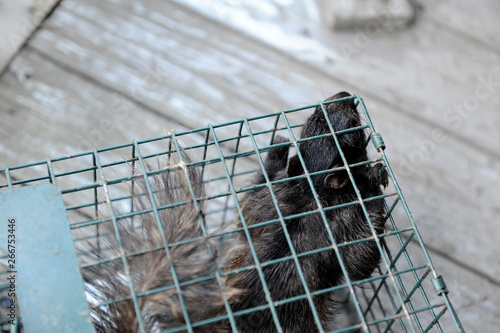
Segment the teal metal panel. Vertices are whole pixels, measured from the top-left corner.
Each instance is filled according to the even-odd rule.
[[[95,332],[90,322],[89,309],[85,298],[83,284],[79,270],[77,257],[72,243],[64,204],[60,193],[56,186],[49,184],[43,184],[11,190],[0,193],[0,235],[1,247],[7,249],[7,234],[15,234],[15,265],[8,268],[13,271],[8,276],[15,276],[17,299],[19,303],[25,332]],[[9,232],[8,221],[15,220],[13,232]]]

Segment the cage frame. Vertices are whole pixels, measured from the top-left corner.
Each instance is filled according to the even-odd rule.
[[[55,184],[62,178],[88,172],[92,173],[92,182],[82,186],[61,189],[62,196],[89,190],[94,192],[94,201],[81,205],[66,206],[67,212],[90,208],[95,210],[94,218],[70,224],[69,228],[73,230],[95,225],[98,233],[100,223],[112,222],[119,242],[123,246],[117,226],[117,219],[129,218],[146,213],[153,213],[160,229],[161,225],[159,211],[170,207],[158,207],[154,202],[151,211],[132,212],[118,215],[114,211],[113,202],[130,199],[133,206],[133,196],[112,198],[108,186],[129,182],[133,188],[137,177],[144,177],[149,197],[154,197],[148,180],[150,176],[166,170],[148,170],[145,160],[176,153],[180,163],[175,167],[199,166],[203,169],[212,164],[220,163],[229,188],[224,192],[204,198],[197,198],[188,178],[187,183],[196,208],[201,199],[210,200],[220,198],[226,199],[223,215],[228,212],[231,197],[243,226],[226,233],[242,232],[251,240],[250,229],[263,226],[267,223],[281,223],[292,252],[291,256],[268,262],[260,263],[251,241],[250,247],[255,264],[257,270],[268,300],[268,304],[233,313],[227,299],[223,299],[228,315],[192,323],[182,300],[181,288],[186,282],[181,283],[176,279],[175,266],[171,267],[175,283],[172,287],[178,291],[187,325],[164,332],[192,331],[197,327],[217,320],[228,319],[233,330],[238,331],[233,317],[255,311],[270,309],[279,332],[279,320],[275,310],[276,306],[302,298],[307,299],[313,310],[313,315],[320,332],[324,332],[312,298],[319,294],[347,289],[354,302],[355,311],[360,321],[359,325],[333,331],[342,333],[357,328],[372,332],[369,327],[375,327],[375,331],[389,332],[397,321],[406,330],[408,324],[411,332],[426,332],[433,328],[440,332],[444,332],[439,320],[448,312],[456,330],[462,332],[463,328],[448,295],[448,291],[443,278],[435,269],[385,152],[385,144],[381,136],[375,129],[363,99],[357,93],[351,96],[306,106],[233,121],[215,125],[209,124],[204,127],[178,133],[172,131],[162,136],[99,149],[95,148],[91,151],[0,169],[0,175],[4,175],[6,183],[0,184],[0,191],[9,190],[39,182]],[[307,179],[329,234],[334,249],[350,244],[337,244],[329,229],[325,211],[347,205],[360,204],[366,219],[370,220],[364,203],[368,200],[383,199],[392,231],[387,230],[381,235],[377,235],[371,222],[369,224],[379,251],[384,254],[377,275],[360,281],[352,281],[347,277],[345,284],[318,291],[310,291],[300,268],[299,258],[319,251],[332,249],[321,249],[299,254],[295,252],[286,230],[286,220],[302,216],[311,212],[302,213],[297,216],[282,216],[272,186],[277,183],[302,178]],[[299,143],[313,138],[297,138],[293,131],[301,127],[289,121],[288,116],[296,112],[318,108],[326,115],[326,105],[353,99],[367,124],[359,127],[335,132],[327,116],[328,126],[338,148],[350,180],[356,192],[357,202],[326,208],[322,207],[310,177],[330,170],[309,173],[305,168],[304,175],[278,180],[271,180],[265,171],[263,154],[274,148],[287,144],[295,148],[300,162],[306,166],[298,148]],[[261,267],[285,260],[293,260],[297,268],[305,290],[305,295],[279,301],[272,301]],[[350,169],[363,164],[379,162],[383,163],[396,192],[363,200]],[[278,213],[278,219],[247,226],[239,204],[238,195],[260,187],[267,187]],[[369,131],[371,142],[378,155],[375,159],[349,165],[336,137],[343,133],[357,130]],[[240,173],[236,172],[236,160],[254,156],[266,180],[265,184],[253,185],[237,189],[232,180],[237,176],[251,175],[251,171]],[[121,258],[112,258],[108,260],[121,260],[124,265],[134,306],[142,333],[145,330],[138,302],[139,297],[162,290],[153,290],[146,293],[136,293],[130,275],[127,256],[138,255],[122,253]],[[91,157],[93,166],[57,173],[54,167],[54,163]],[[377,320],[372,307],[381,302],[378,295],[384,292],[388,294],[394,314]],[[133,169],[138,168],[143,172],[112,179],[106,178],[104,169],[129,164]],[[355,287],[365,284],[377,285],[366,309],[362,309]],[[31,168],[46,168],[47,175],[20,180],[12,174],[17,171]],[[414,267],[408,246],[412,241],[416,242],[425,257],[425,264]],[[145,144],[168,141],[168,149],[161,153],[142,155],[141,150]],[[411,226],[399,230],[392,212],[399,203],[402,207]],[[105,153],[130,149],[130,157],[110,162],[101,162],[101,155]],[[441,304],[432,304],[422,283],[430,276],[435,293],[443,300]],[[203,149],[202,160],[185,163],[181,150]],[[238,129],[236,136],[219,139],[217,129],[236,125]],[[384,243],[385,237],[395,236],[401,248],[394,256]],[[262,120],[275,120],[272,128],[253,132],[251,123]],[[179,140],[190,135],[199,135],[204,138],[202,143],[183,147]],[[290,142],[274,144],[274,139],[278,131],[286,131],[290,138]],[[400,276],[409,272],[415,281],[414,287],[408,291]],[[216,279],[221,287],[223,277],[236,271],[216,271],[215,275],[206,279]],[[419,291],[425,303],[424,307],[414,308],[412,298]],[[255,138],[261,135],[270,135],[270,143],[261,148]],[[235,140],[234,153],[224,154],[222,145]],[[395,264],[403,256],[409,266],[406,271],[396,269]],[[430,314],[432,321],[423,325],[418,318],[421,311]],[[108,204],[110,216],[99,218],[99,206]],[[249,138],[253,149],[240,151],[240,142]],[[170,247],[183,243],[169,244],[163,236],[163,245],[158,249],[164,249],[168,258]],[[223,237],[225,232],[212,235],[203,227],[203,237]],[[219,157],[208,158],[208,149],[213,146]],[[337,249],[336,252],[342,271],[348,275]],[[98,192],[101,188],[104,194],[104,200],[99,200]],[[396,197],[389,207],[385,198]],[[380,330],[379,324],[387,322],[386,330]],[[401,235],[406,232],[411,232],[406,239]],[[361,288],[361,294],[366,297],[366,290]],[[384,304],[378,304],[383,313]],[[389,291],[391,283],[395,292]],[[188,283],[200,282],[199,278]],[[286,125],[279,127],[280,120]],[[1,291],[6,284],[0,284]],[[1,321],[0,328],[6,323]],[[420,269],[425,272],[419,275]]]

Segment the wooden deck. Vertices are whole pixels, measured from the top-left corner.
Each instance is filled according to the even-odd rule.
[[[308,105],[341,90],[360,93],[369,107],[375,127],[382,133],[387,145],[387,152],[434,263],[445,277],[458,313],[468,332],[495,332],[500,324],[500,231],[498,227],[500,211],[500,112],[500,46],[499,28],[500,4],[493,0],[485,1],[482,8],[472,1],[423,1],[416,23],[409,30],[378,33],[361,46],[355,43],[359,31],[338,32],[326,38],[332,50],[332,57],[321,63],[311,61],[248,34],[223,18],[208,17],[177,1],[145,0],[141,2],[122,0],[63,0],[31,37],[0,76],[0,159],[3,165],[11,166],[74,153],[162,135],[166,131],[174,128],[179,131],[272,112],[280,109]],[[354,46],[359,50],[346,56],[346,46]]]

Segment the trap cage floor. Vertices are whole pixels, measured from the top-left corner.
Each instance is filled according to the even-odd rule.
[[[290,145],[290,156],[297,153],[297,146],[302,140],[298,134],[302,123],[316,108],[339,101],[331,101],[303,107],[206,127],[182,133],[170,132],[160,137],[24,165],[8,167],[0,170],[0,193],[28,186],[50,183],[56,185],[63,198],[73,244],[79,258],[81,270],[106,262],[116,261],[125,264],[132,257],[145,252],[166,248],[145,248],[137,254],[124,251],[118,255],[107,248],[103,240],[104,224],[128,223],[131,228],[141,228],[141,215],[152,214],[187,204],[187,201],[141,210],[135,206],[132,193],[136,193],[139,179],[146,184],[140,195],[156,197],[146,185],[161,173],[193,167],[198,168],[202,174],[206,189],[202,197],[197,198],[188,178],[186,182],[196,204],[205,204],[203,236],[229,245],[237,233],[249,233],[251,229],[273,223],[284,223],[289,217],[263,222],[256,226],[234,226],[241,211],[240,200],[247,192],[259,187],[273,187],[273,181],[258,185],[250,185],[256,171],[264,168],[264,161],[271,148],[281,145]],[[318,329],[322,332],[446,332],[463,330],[449,299],[443,277],[436,272],[387,159],[381,135],[376,132],[362,99],[356,94],[350,98],[355,100],[365,125],[346,131],[363,130],[371,139],[368,145],[371,159],[358,164],[383,163],[389,175],[389,186],[379,198],[363,198],[343,205],[361,205],[370,200],[383,198],[387,217],[385,232],[374,238],[382,258],[378,268],[371,277],[360,281],[351,280],[346,274],[344,283],[325,290],[307,291],[295,299],[312,299],[320,293],[330,293],[337,299],[336,314],[332,323]],[[2,243],[0,296],[5,299],[10,285],[5,282],[10,270],[6,266],[8,254]],[[100,262],[88,262],[86,253],[81,246],[82,242],[91,242],[102,253]],[[131,282],[128,298],[137,305],[142,296],[159,291],[135,291]],[[164,332],[194,331],[205,322],[187,322],[185,326],[170,329]],[[233,272],[221,268],[216,275],[204,279],[222,279]],[[332,246],[314,251],[334,251],[351,244],[337,244],[333,239]],[[181,288],[190,283],[199,283],[200,279],[194,281],[181,281],[163,288]],[[2,331],[12,329],[2,308]],[[18,331],[22,329],[24,304],[20,304],[21,312],[16,322]],[[259,269],[272,263],[257,261],[255,265],[245,269]],[[294,299],[270,302],[262,306],[269,308]],[[277,136],[287,138],[288,142],[274,143]],[[340,207],[318,207],[313,213]],[[226,314],[229,318],[241,315],[241,311]],[[297,254],[279,260],[298,260]],[[88,299],[90,307],[103,306]],[[120,302],[124,299],[113,299],[107,303]],[[26,266],[19,269],[19,274],[30,267]],[[311,178],[307,172],[299,177]],[[58,269],[58,263],[53,263],[52,269]],[[170,248],[180,244],[165,244]],[[246,311],[261,311],[262,307]],[[299,257],[311,254],[300,252]],[[51,303],[44,299],[40,304]],[[334,136],[342,133],[329,133]]]

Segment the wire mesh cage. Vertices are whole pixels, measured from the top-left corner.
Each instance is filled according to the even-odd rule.
[[[24,165],[8,167],[0,170],[2,193],[41,184],[55,184],[63,200],[72,242],[78,257],[79,269],[83,277],[90,317],[98,331],[214,331],[220,322],[232,331],[337,332],[428,332],[463,331],[449,299],[444,280],[435,270],[384,151],[384,141],[375,130],[361,96],[341,96],[313,105],[196,129],[181,133],[172,132],[160,137]],[[21,298],[15,323],[8,317],[9,291],[9,252],[2,242],[1,275],[2,331],[22,330],[26,316]],[[328,139],[337,155],[337,162],[321,169],[308,162],[309,145],[324,144]],[[365,230],[357,236],[355,226],[346,226],[354,236],[344,239],[332,230],[331,217],[342,212],[356,215]],[[360,123],[346,122],[341,129],[328,118],[329,109],[352,101],[363,119]],[[384,191],[365,195],[363,179],[355,175],[378,164],[378,177],[385,172]],[[323,228],[316,243],[299,249],[296,245],[306,241],[305,231],[293,229],[300,224],[308,231],[308,217]],[[320,186],[327,183],[334,189],[348,187],[351,194],[345,202],[323,200]],[[234,285],[235,290],[227,291],[229,281],[238,281],[237,276],[252,277],[252,284],[260,284],[254,296],[262,301],[245,300],[246,285]],[[354,265],[365,263],[364,259],[352,259],[362,247],[369,247],[374,254],[368,259],[373,267],[361,275],[352,273]],[[304,137],[304,120],[314,114],[321,118],[326,130],[316,135]],[[370,157],[349,148],[342,139],[350,135],[363,140]],[[383,209],[385,228],[378,228],[369,209],[378,202]],[[116,322],[107,327],[103,322],[111,316],[120,323],[127,316],[134,317],[135,327],[120,328]],[[294,192],[286,209],[282,198],[291,195],[285,186],[307,188],[303,199]],[[152,309],[160,303],[179,319],[179,323]],[[29,274],[30,264],[23,264],[17,274]],[[156,284],[143,281],[154,276],[163,276]],[[289,172],[293,159],[300,172]],[[197,269],[203,262],[212,264],[210,269]],[[171,323],[163,325],[153,324],[159,318]],[[30,300],[40,306],[51,300]],[[280,234],[278,239],[268,235],[273,229]],[[216,303],[220,311],[205,311]],[[314,153],[328,156],[327,148]],[[243,328],[242,318],[252,323]],[[49,269],[58,270],[58,261]],[[325,280],[318,284],[313,283],[314,279]],[[111,282],[105,280],[111,275],[115,276]],[[28,208],[33,203],[21,202]],[[262,244],[270,245],[262,252]],[[304,312],[290,313],[301,308]],[[329,262],[336,267],[326,267]]]

